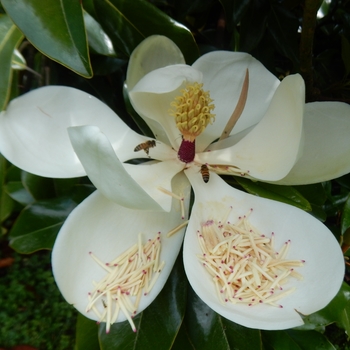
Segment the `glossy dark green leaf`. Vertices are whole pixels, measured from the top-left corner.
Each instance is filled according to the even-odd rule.
[[[196,350],[191,342],[191,341],[187,332],[185,322],[183,322],[178,333],[176,338],[172,347],[172,350],[185,350],[183,349],[190,350]]]
[[[12,69],[17,70],[21,70],[26,69],[26,63],[25,59],[21,53],[16,49],[13,54],[12,61]]]
[[[11,213],[14,205],[13,200],[8,194],[5,189],[5,185],[7,169],[7,162],[5,158],[0,154],[0,223],[2,223]]]
[[[231,32],[233,29],[233,27],[239,23],[242,17],[247,10],[252,1],[248,0],[240,0],[236,1],[228,0],[219,0],[222,5],[225,12],[227,23],[228,28]]]
[[[23,185],[23,183],[19,181],[11,181],[13,182],[8,182],[6,185],[6,191],[12,199],[25,206],[35,202],[34,198]]]
[[[320,220],[325,221],[327,216],[323,208],[325,202],[327,197],[324,190],[323,186],[319,183],[320,184],[303,185],[297,186],[293,186],[304,198],[308,200],[312,208],[312,210],[310,213]]]
[[[128,57],[137,45],[145,38],[151,35],[156,34],[164,35],[170,38],[179,46],[185,57],[188,64],[192,63],[198,56],[198,48],[191,33],[187,28],[173,20],[173,19],[145,0],[94,0],[95,10],[101,25],[112,41],[116,52],[127,57]]]
[[[18,29],[8,16],[0,14],[0,79],[0,111],[5,109],[10,96],[11,87],[12,79],[12,63],[14,52],[17,47],[23,39],[23,35]]]
[[[350,197],[349,195],[344,205],[341,220],[341,234],[344,234],[346,230],[350,227]]]
[[[231,349],[244,350],[248,350],[252,349],[259,350],[263,350],[263,346],[261,336],[261,332],[260,330],[248,328],[232,322],[222,317],[222,323],[224,327],[225,333],[231,348]]]
[[[33,231],[25,235],[19,236],[15,238],[10,240],[10,247],[19,253],[26,254],[30,254],[39,250],[47,249],[48,250],[52,249],[59,230],[62,226],[62,222],[55,224],[51,225],[39,230]]]
[[[111,40],[103,30],[99,23],[91,16],[86,12],[84,12],[84,21],[87,33],[89,45],[95,54],[96,53],[107,56],[115,56],[115,54]]]
[[[55,240],[57,234],[64,221],[70,212],[73,210],[77,203],[69,198],[65,197],[39,201],[35,202],[27,207],[22,211],[10,232],[10,244],[12,248],[21,253],[31,253],[37,250],[44,249],[51,249]]]
[[[109,335],[105,333],[105,323],[101,324],[99,334],[101,349],[106,350],[123,349],[147,350],[160,349],[164,350],[171,349],[173,343],[180,328],[184,316],[186,303],[187,283],[184,272],[181,258],[178,258],[169,278],[163,289],[151,305],[143,312],[134,318],[135,325],[137,329],[137,334],[133,333],[128,321],[112,325]]]
[[[334,350],[336,349],[328,340],[324,335],[318,332],[314,331],[307,331],[288,330],[284,331],[263,331],[263,336],[264,346],[266,343],[266,349],[283,350]]]
[[[297,190],[292,187],[288,186],[283,186],[275,185],[259,182],[255,182],[239,177],[235,178],[239,184],[248,192],[255,195],[289,204],[297,207],[306,211],[311,211],[312,208],[310,204]]]
[[[64,0],[59,1],[55,0],[45,0],[45,4],[40,0],[2,0],[2,3],[7,13],[32,44],[45,55],[71,69],[77,73],[85,77],[92,77],[92,71],[90,66],[86,35],[83,18],[83,13],[81,5],[79,1]]]
[[[258,0],[254,0],[249,2],[250,3],[245,12],[241,20],[240,27],[240,43],[239,50],[250,53],[258,46],[266,32],[266,27],[267,19],[269,14],[270,8],[269,2],[265,1]]]
[[[77,322],[76,327],[76,337],[75,350],[100,350],[99,344],[98,337],[98,327],[95,321],[89,319],[85,317],[80,314],[78,314]]]
[[[341,314],[340,318],[337,322],[337,325],[346,331],[347,334],[350,334],[350,302],[349,300],[346,306]]]
[[[186,331],[195,349],[208,350],[214,349],[221,350],[230,349],[230,346],[224,330],[224,326],[222,322],[222,318],[215,312],[211,309],[196,295],[192,289],[189,289],[188,301],[185,321],[186,327]]]
[[[23,185],[26,189],[32,196],[36,200],[52,198],[55,194],[54,184],[53,179],[41,177],[24,171],[23,170],[21,178]]]
[[[346,189],[350,190],[350,174],[347,174],[335,180],[333,181],[335,181],[341,185],[341,186],[346,188]]]
[[[300,24],[297,18],[289,11],[285,9],[284,5],[279,2],[271,2],[271,10],[267,19],[269,32],[270,32],[276,44],[276,46],[280,52],[292,61],[295,66],[297,66],[299,61],[298,54],[298,28]]]
[[[308,316],[303,317],[304,325],[297,329],[318,329],[322,327],[326,326],[334,322],[342,324],[344,315],[344,310],[349,308],[350,304],[350,286],[343,282],[342,286],[340,290],[335,297],[326,307],[319,311]],[[345,328],[346,324],[343,328]]]

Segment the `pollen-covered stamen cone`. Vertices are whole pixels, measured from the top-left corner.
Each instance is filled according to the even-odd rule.
[[[175,117],[176,125],[183,137],[182,142],[178,151],[178,157],[182,162],[187,163],[193,161],[195,154],[195,139],[204,131],[208,124],[213,122],[215,115],[211,113],[215,106],[211,104],[212,100],[210,97],[209,92],[205,92],[202,88],[203,84],[194,83],[193,85],[188,85],[185,89],[181,90],[182,95],[175,98],[171,105],[174,109],[169,111],[171,116]]]

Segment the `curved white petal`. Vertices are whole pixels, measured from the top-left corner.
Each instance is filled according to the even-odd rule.
[[[303,115],[304,103],[304,82],[300,75],[292,75],[285,78],[276,90],[269,107],[264,117],[254,129],[233,146],[228,148],[203,153],[197,155],[199,163],[234,165],[254,178],[261,180],[278,180],[286,176],[296,162],[299,156],[299,147],[302,140]]]
[[[119,118],[110,108],[94,97],[86,93],[73,88],[60,86],[50,86],[37,89],[11,101],[6,111],[0,114],[0,152],[11,162],[17,166],[29,172],[43,176],[65,178],[85,175],[85,172],[74,152],[66,129],[71,126],[92,124],[97,126],[106,133],[112,142],[116,142],[125,135],[130,139],[134,133]]]
[[[162,162],[152,163],[154,162],[145,163],[138,165],[124,164],[124,168],[128,173],[144,191],[166,211],[170,211],[171,203],[171,197],[160,190],[165,189],[171,192],[171,179],[184,168],[184,164],[176,159]]]
[[[184,261],[186,273],[193,288],[202,300],[216,312],[232,321],[247,327],[270,330],[275,329],[286,329],[304,324],[298,313],[309,314],[317,311],[326,306],[337,293],[342,283],[344,272],[344,265],[343,256],[338,243],[331,232],[320,222],[300,209],[281,203],[253,196],[237,190],[229,186],[219,177],[215,174],[211,174],[210,181],[206,184],[198,178],[198,174],[193,168],[185,171],[194,189],[195,195],[195,203],[192,209],[190,222],[186,233],[184,245]],[[291,279],[284,287],[285,291],[290,287],[295,286],[296,290],[279,301],[283,308],[260,304],[250,307],[245,304],[222,303],[218,297],[212,279],[199,262],[197,256],[201,251],[197,238],[197,232],[203,223],[210,219],[222,220],[229,207],[233,206],[226,220],[233,222],[253,209],[249,217],[251,224],[266,236],[270,237],[271,232],[275,232],[275,248],[282,247],[287,240],[291,240],[290,248],[286,259],[306,259],[305,265],[297,270],[304,276],[303,280]]]
[[[264,115],[268,107],[274,93],[279,84],[279,80],[271,73],[258,61],[248,54],[239,52],[218,51],[214,51],[200,57],[192,66],[203,73],[203,78],[204,90],[209,90],[215,106],[214,112],[216,115],[216,119],[213,125],[209,125],[203,134],[198,137],[196,142],[199,150],[203,151],[204,147],[219,137],[223,131],[237,104],[238,99],[241,93],[243,83],[247,68],[249,71],[249,87],[247,99],[245,107],[241,116],[231,133],[237,133],[259,122]]]
[[[306,104],[305,109],[304,126],[305,140],[302,157],[298,161],[286,177],[277,182],[278,184],[291,185],[295,185],[315,183],[324,181],[339,177],[350,172],[350,139],[349,135],[350,125],[350,105],[338,102],[315,102]]]
[[[140,79],[148,73],[156,69],[175,64],[185,64],[185,60],[181,51],[173,41],[164,36],[154,35],[149,37],[144,40],[135,48],[130,57],[127,73],[126,82],[128,90],[132,89]]]
[[[158,69],[151,72],[142,78],[129,93],[130,100],[133,106],[138,113],[147,123],[149,119],[161,125],[168,137],[173,147],[177,148],[181,142],[181,135],[179,131],[176,127],[174,117],[169,115],[170,105],[174,100],[175,97],[181,94],[180,90],[186,87],[188,83],[201,82],[202,78],[202,73],[189,66],[183,65],[174,65]],[[152,128],[153,124],[148,124]]]
[[[148,210],[162,210],[161,206],[150,197],[139,184],[132,179],[115,153],[107,137],[95,126],[83,126],[79,127],[72,127],[68,129],[69,135],[74,149],[85,169],[90,179],[97,189],[107,198],[112,201],[129,208]]]
[[[138,312],[143,311],[155,298],[163,287],[170,273],[181,246],[184,233],[184,228],[168,238],[167,233],[175,227],[183,222],[179,214],[179,201],[174,200],[172,211],[168,213],[146,212],[128,209],[110,201],[96,191],[76,208],[67,219],[59,233],[52,252],[52,262],[54,278],[64,298],[86,317],[97,320],[97,316],[92,311],[86,312],[88,301],[88,294],[93,288],[93,281],[99,282],[105,275],[105,271],[88,255],[91,250],[99,259],[105,262],[113,260],[137,242],[141,232],[143,243],[156,236],[161,231],[162,246],[160,256],[160,261],[165,261],[165,265],[154,287],[147,296],[142,295]],[[187,181],[183,182],[183,175],[176,180],[174,191],[179,190],[178,186],[182,187]],[[124,315],[120,311],[117,322],[125,321]],[[102,302],[96,306],[102,313],[103,307]],[[187,205],[189,200],[185,199]]]

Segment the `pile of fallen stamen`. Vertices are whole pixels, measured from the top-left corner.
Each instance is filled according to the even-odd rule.
[[[302,280],[302,276],[293,269],[304,265],[305,260],[287,260],[286,258],[291,241],[287,241],[277,253],[274,248],[274,233],[268,238],[251,225],[247,218],[250,213],[242,217],[234,224],[226,221],[220,222],[209,220],[202,225],[201,231],[197,232],[200,246],[203,253],[198,258],[212,278],[219,298],[222,302],[243,303],[251,306],[261,303],[282,307],[277,301],[296,290],[295,286],[283,291],[283,286],[293,277]]]
[[[108,273],[98,282],[93,281],[94,289],[88,293],[89,302],[86,311],[92,310],[97,316],[100,322],[106,322],[106,332],[109,332],[111,324],[115,323],[121,311],[129,322],[134,332],[136,332],[136,328],[134,323],[132,317],[136,315],[138,306],[142,295],[147,295],[153,287],[165,263],[159,261],[161,246],[160,232],[153,240],[148,240],[144,246],[140,235],[137,243],[109,263],[104,263],[91,252],[88,254]],[[103,305],[103,311],[101,312],[101,305]],[[96,307],[100,302],[100,308]]]

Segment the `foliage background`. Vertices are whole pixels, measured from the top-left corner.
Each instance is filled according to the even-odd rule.
[[[179,45],[189,65],[203,53],[215,50],[246,51],[261,61],[272,73],[281,78],[291,73],[300,72],[306,81],[307,101],[324,100],[350,101],[350,3],[346,0],[220,0],[83,0],[79,2],[70,0],[18,0],[0,0],[0,110],[4,110],[11,99],[26,92],[44,85],[63,85],[76,87],[96,96],[108,105],[133,129],[145,132],[139,118],[124,98],[123,85],[129,57],[133,49],[146,37],[153,34],[166,35]],[[0,258],[1,274],[0,296],[2,305],[7,305],[0,314],[1,323],[5,325],[0,335],[0,346],[10,347],[23,343],[42,349],[82,349],[87,350],[108,349],[267,349],[350,349],[347,341],[350,330],[350,291],[347,272],[342,288],[335,299],[323,310],[305,318],[305,325],[296,329],[281,331],[264,331],[249,329],[230,322],[215,313],[199,300],[186,281],[180,256],[166,286],[154,303],[134,319],[139,332],[134,334],[127,323],[114,325],[110,334],[106,336],[104,327],[77,315],[74,310],[62,301],[53,283],[47,254],[41,250],[51,250],[58,231],[70,211],[95,189],[87,178],[62,180],[42,178],[25,172],[10,164],[0,155],[0,217],[2,234]],[[285,202],[302,208],[324,222],[333,231],[346,253],[350,240],[350,174],[341,178],[320,184],[290,187],[269,185],[240,178],[225,178],[231,185],[257,195]],[[11,337],[10,324],[30,325],[29,317],[35,315],[35,320],[48,320],[36,325],[40,338],[33,335],[33,327],[24,327],[23,337]],[[63,330],[58,339],[52,337],[58,328]],[[50,296],[46,299],[38,292],[43,290]],[[35,295],[34,299],[25,292],[29,289]]]

